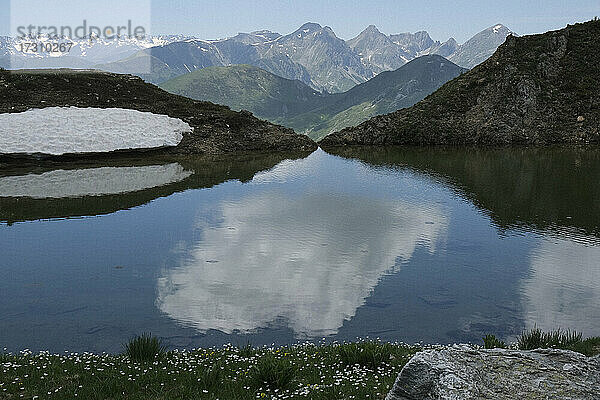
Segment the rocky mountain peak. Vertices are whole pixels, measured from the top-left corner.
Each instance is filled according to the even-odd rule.
[[[377,27],[375,25],[371,24],[363,31],[363,33],[370,34],[381,34],[381,33]]]
[[[381,42],[379,43],[389,42],[389,44],[392,44],[388,37],[379,31],[375,25],[370,25],[359,34],[359,35],[354,38],[347,41],[351,48],[354,48],[360,43],[364,44],[369,42],[376,41]]]
[[[427,31],[419,31],[415,33],[414,34],[414,38],[421,47],[425,48],[430,46],[434,43]]]
[[[379,31],[375,25],[369,25],[366,29],[362,31],[359,35],[354,38],[347,41],[351,48],[355,48],[359,44],[363,44],[374,41],[378,41],[382,43],[385,42],[389,42],[389,44],[392,44],[388,37]]]
[[[278,38],[282,36],[280,33],[274,32],[267,30],[261,30],[257,31],[251,32],[251,35],[258,37],[261,37],[268,41],[277,39]]]
[[[312,33],[318,31],[322,29],[322,26],[317,23],[309,22],[304,24],[299,28],[299,29],[294,32],[294,34],[303,33]]]
[[[390,39],[395,43],[400,46],[405,48],[416,47],[421,51],[426,49],[432,46],[434,42],[426,31],[418,31],[420,32],[413,33],[407,32],[398,34],[390,35]]]
[[[333,37],[337,39],[337,37],[335,33],[332,29],[332,28],[328,26],[324,26],[321,31],[328,34],[328,35]]]
[[[506,32],[510,33],[511,32],[509,28],[508,28],[502,24],[497,24],[487,29],[493,30],[492,31],[496,34],[503,34]]]
[[[248,33],[239,33],[235,36],[231,38],[231,40],[242,43],[247,44],[258,44],[270,42],[275,40],[282,36],[278,33],[276,33],[266,30],[265,30]]]
[[[492,26],[491,26],[475,35],[471,40],[480,38],[485,37],[498,37],[504,40],[507,36],[511,35],[517,35],[507,27],[502,24],[497,24]]]
[[[462,45],[458,47],[457,51],[448,58],[455,63],[468,68],[472,68],[489,58],[500,45],[503,44],[508,36],[518,36],[503,24],[496,24],[478,33]]]

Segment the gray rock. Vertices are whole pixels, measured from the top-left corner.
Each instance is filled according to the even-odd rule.
[[[550,349],[530,351],[504,350],[480,350],[465,346],[454,346],[441,350],[430,350],[417,353],[402,370],[386,400],[451,399],[600,399],[600,356],[590,358],[574,352]]]

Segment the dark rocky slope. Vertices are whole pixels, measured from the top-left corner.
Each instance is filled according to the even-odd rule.
[[[256,151],[313,150],[317,147],[312,140],[305,136],[295,134],[292,130],[257,119],[248,112],[234,112],[227,107],[194,100],[168,93],[153,85],[145,83],[138,77],[91,71],[49,70],[44,71],[0,71],[0,113],[23,112],[29,109],[59,106],[94,107],[101,108],[122,108],[167,115],[174,118],[180,118],[194,128],[194,133],[184,135],[182,142],[175,148],[161,150],[165,152],[183,154],[219,154],[240,151]]]
[[[600,21],[591,21],[544,34],[521,37],[510,36],[491,58],[469,72],[449,82],[424,100],[410,108],[374,118],[358,126],[329,135],[319,143],[324,147],[352,145],[429,144],[466,144],[489,145],[569,143],[600,143]]]

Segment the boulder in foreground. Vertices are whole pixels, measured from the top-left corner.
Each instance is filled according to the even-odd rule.
[[[590,358],[575,352],[554,349],[529,351],[505,350],[477,350],[467,346],[455,346],[442,350],[430,350],[417,353],[402,370],[386,400],[447,399],[499,399],[600,399],[600,356]]]

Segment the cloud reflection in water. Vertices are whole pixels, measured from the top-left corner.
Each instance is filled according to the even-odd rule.
[[[595,238],[588,238],[586,243],[585,236],[576,241],[549,237],[543,240],[538,248],[533,251],[531,258],[531,274],[523,283],[524,310],[525,322],[528,329],[536,326],[544,330],[549,330],[559,328],[579,330],[586,335],[598,335],[597,326],[600,319],[600,249]]]
[[[212,223],[202,218],[197,227],[202,231],[201,240],[193,245],[178,267],[164,271],[158,282],[157,304],[160,310],[184,325],[193,327],[202,332],[213,329],[227,333],[248,332],[283,321],[299,337],[315,337],[335,334],[346,319],[352,318],[382,277],[400,262],[409,260],[418,246],[423,246],[431,252],[435,251],[436,242],[446,233],[448,221],[439,208],[425,204],[373,197],[358,198],[354,195],[330,192],[326,190],[308,191],[293,195],[274,189],[251,194],[234,201],[219,203],[210,214]]]

